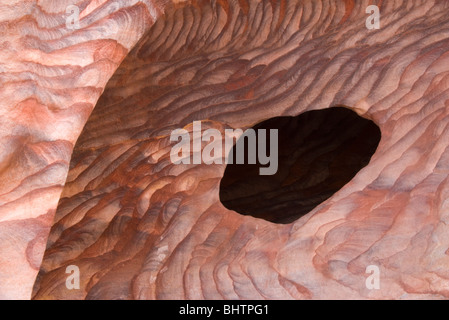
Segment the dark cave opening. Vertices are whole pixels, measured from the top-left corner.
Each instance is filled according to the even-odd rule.
[[[343,107],[336,107],[328,109],[309,111],[294,117],[278,117],[269,119],[253,127],[254,130],[267,129],[267,137],[270,129],[278,129],[278,171],[273,175],[260,175],[259,168],[266,167],[257,160],[255,164],[234,164],[228,164],[220,184],[220,200],[225,207],[236,212],[277,223],[285,224],[295,221],[329,198],[346,184],[364,167],[368,164],[380,141],[381,133],[377,125],[370,120],[361,117],[351,110]],[[248,148],[245,148],[245,159],[248,159]],[[236,155],[236,144],[231,152]]]

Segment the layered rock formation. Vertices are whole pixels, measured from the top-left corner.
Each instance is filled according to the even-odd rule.
[[[34,299],[268,299],[371,298],[449,298],[448,176],[449,170],[448,135],[449,3],[445,1],[265,1],[253,0],[189,1],[180,3],[119,1],[79,1],[81,30],[68,30],[65,24],[67,1],[16,1],[0,6],[2,41],[1,137],[2,141],[0,225],[0,297],[29,298],[34,283]],[[202,120],[202,129],[249,128],[265,120],[280,116],[296,116],[307,111],[343,106],[376,123],[383,137],[370,161],[349,183],[312,211],[288,224],[278,224],[226,210],[218,195],[226,165],[187,164],[175,165],[170,160],[170,132],[180,127],[192,132],[192,121]],[[365,27],[367,5],[377,4],[381,11],[381,29],[372,31]],[[80,269],[80,290],[68,290],[66,267],[74,264]],[[368,289],[366,267],[372,265],[380,267],[380,289]]]
[[[109,79],[129,51],[163,11],[160,1],[54,1],[50,0],[28,1],[8,0],[0,3],[1,42],[0,59],[1,63],[0,120],[1,135],[0,204],[0,298],[30,298],[35,278],[40,266],[48,235],[66,178],[74,144]],[[76,5],[80,12],[80,29],[67,28],[70,16],[67,12],[68,5]]]

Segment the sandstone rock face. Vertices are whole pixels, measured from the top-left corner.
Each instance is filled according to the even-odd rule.
[[[0,143],[0,298],[49,299],[256,299],[391,298],[396,299],[449,298],[449,34],[449,2],[445,1],[227,0],[171,2],[119,0],[111,1],[8,1],[0,6],[1,40]],[[382,131],[379,146],[367,164],[349,183],[310,212],[287,224],[278,224],[229,211],[220,201],[220,183],[227,165],[172,164],[170,133],[179,127],[193,132],[192,122],[202,120],[202,129],[249,128],[272,117],[289,116],[342,105],[373,121]],[[381,9],[381,29],[370,30],[365,26],[366,8],[374,3]],[[66,7],[74,3],[80,10],[80,29],[66,28]],[[66,285],[67,266],[77,266],[80,271],[80,290],[69,290]],[[375,265],[380,271],[380,289],[368,289],[366,267]],[[330,172],[321,172],[323,180]]]
[[[74,144],[109,79],[129,51],[163,11],[158,1],[61,1],[43,0],[27,1],[7,0],[0,3],[1,44],[0,57],[1,64],[0,111],[1,144],[0,167],[0,298],[30,298],[35,278],[40,266],[48,235],[66,178]],[[80,29],[67,29],[67,10],[68,5],[76,5],[80,12]]]

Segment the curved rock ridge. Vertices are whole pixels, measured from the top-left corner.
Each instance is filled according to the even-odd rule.
[[[74,127],[54,129],[62,120],[47,122],[53,128],[35,130],[57,135],[58,139],[44,135],[38,148],[26,140],[11,142],[11,146],[34,146],[34,154],[45,155],[45,163],[60,163],[61,168],[48,176],[47,188],[27,187],[45,193],[34,198],[27,194],[19,204],[49,209],[34,217],[24,209],[15,209],[42,224],[39,241],[22,231],[37,224],[23,219],[18,226],[6,213],[4,238],[14,231],[24,236],[18,244],[27,245],[27,252],[42,252],[46,228],[50,225],[70,158],[70,168],[54,219],[33,297],[39,299],[264,299],[382,298],[407,299],[449,298],[448,169],[449,1],[319,1],[199,0],[168,5],[151,28],[151,18],[126,20],[124,14],[104,19],[110,24],[120,17],[129,22],[130,32],[122,36],[130,41],[140,40],[113,75],[84,128],[71,156],[71,149],[78,134]],[[202,129],[248,128],[267,119],[280,116],[295,116],[306,111],[345,105],[379,126],[383,137],[368,165],[332,197],[295,222],[281,225],[242,215],[226,209],[219,201],[219,187],[226,165],[187,164],[175,165],[170,161],[171,131],[181,127],[192,133],[192,122],[202,120]],[[1,180],[11,186],[6,177],[27,181],[26,177],[32,177],[41,157],[24,156],[24,161],[7,161]],[[372,31],[365,27],[366,7],[377,4],[381,12],[381,29]],[[80,269],[80,290],[68,290],[66,267],[73,265]],[[368,266],[379,268],[380,289],[370,289],[366,282]],[[51,31],[40,51],[56,48]],[[149,16],[148,6],[140,2],[131,8]],[[39,254],[28,262],[32,271],[39,267]],[[53,90],[40,99],[61,99]],[[119,57],[124,57],[131,46],[121,45]],[[21,208],[10,197],[3,206]],[[89,108],[77,125],[81,129],[90,112]],[[8,121],[15,128],[25,117]],[[44,122],[31,117],[34,126],[44,126]],[[101,92],[100,88],[91,100],[90,109]],[[108,69],[111,76],[120,61]],[[69,109],[67,117],[81,114]],[[49,19],[37,25],[51,24],[55,19]],[[59,58],[77,56],[73,51]],[[88,82],[96,78],[88,74],[84,79]],[[26,122],[27,134],[34,127]],[[4,113],[10,118],[15,112],[9,110]],[[61,181],[54,183],[59,172]]]
[[[0,143],[2,147],[0,155],[0,298],[30,299],[35,278],[40,266],[48,235],[68,170],[73,147],[83,127],[109,79],[132,47],[162,12],[162,2],[123,0],[114,1],[64,0],[41,0],[27,1],[7,0],[0,3],[0,111]],[[69,5],[79,9],[79,29],[75,29],[67,22],[70,17]]]

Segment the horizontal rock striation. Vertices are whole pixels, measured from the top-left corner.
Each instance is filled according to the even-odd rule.
[[[132,47],[162,12],[163,7],[159,1],[92,1],[42,0],[27,1],[7,0],[0,3],[0,148],[0,299],[29,299],[41,262],[50,229],[67,174],[73,147],[83,127],[109,79]],[[75,6],[80,10],[79,29],[73,29],[67,11],[69,5]]]
[[[33,292],[34,299],[318,299],[329,298],[386,299],[429,298],[444,299],[449,297],[449,200],[449,116],[449,3],[445,1],[318,1],[201,0],[166,4],[165,10],[154,3],[125,1],[92,2],[98,11],[85,9],[87,27],[67,35],[52,31],[52,25],[60,26],[62,20],[40,5],[8,31],[13,47],[0,53],[17,63],[18,73],[11,67],[4,71],[4,81],[9,87],[2,86],[2,140],[9,151],[2,153],[2,180],[0,288],[2,295],[25,295],[37,268],[41,267]],[[288,224],[276,224],[228,210],[220,202],[219,189],[226,165],[187,164],[175,165],[170,160],[170,132],[180,127],[192,132],[192,121],[202,120],[202,129],[249,128],[264,120],[342,105],[377,123],[383,138],[368,165],[334,195],[307,214]],[[372,31],[365,27],[366,9],[371,3],[381,7],[381,29]],[[66,267],[72,265],[80,268],[80,290],[66,289]],[[376,265],[380,272],[380,289],[368,289],[366,267]],[[19,292],[17,283],[4,284],[5,277],[23,279],[24,290]],[[39,260],[51,224],[51,229],[42,265]],[[118,39],[111,40],[110,25],[116,26]],[[111,74],[101,99],[96,101]],[[13,48],[22,49],[17,56]]]

